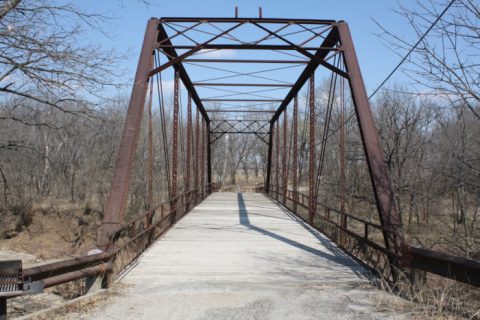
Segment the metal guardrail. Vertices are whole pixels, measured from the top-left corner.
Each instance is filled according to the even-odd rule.
[[[39,292],[39,288],[47,288],[89,277],[102,277],[102,287],[108,287],[112,279],[119,274],[159,237],[169,229],[192,208],[207,197],[217,187],[213,184],[174,197],[126,223],[111,235],[111,245],[106,251],[89,255],[23,269],[18,266],[18,262],[11,262],[8,266],[0,264],[0,317],[6,313],[6,299],[27,293]],[[315,212],[312,227],[320,231],[336,243],[347,253],[366,266],[376,275],[388,281],[393,281],[392,268],[389,263],[390,252],[386,249],[379,236],[386,229],[380,225],[330,207],[317,201],[317,208],[324,208],[323,212]],[[402,257],[397,257],[401,262],[401,267],[420,270],[439,275],[475,286],[480,286],[480,262],[411,246],[404,244],[402,248]],[[308,213],[309,199],[307,195],[289,190],[284,193],[281,187],[270,186],[270,196],[281,202],[301,219],[308,223]],[[264,192],[264,184],[256,184],[254,190],[258,192]],[[378,239],[373,239],[372,235],[376,235]],[[342,218],[346,223],[341,224]]]
[[[313,226],[309,222],[309,196],[298,192],[295,194],[290,190],[284,192],[281,186],[272,185],[270,188],[270,195],[289,209],[305,222],[324,234],[334,242],[347,253],[367,267],[371,272],[384,279],[390,282],[394,282],[394,276],[390,260],[392,253],[384,247],[384,243],[372,238],[375,236],[383,241],[382,232],[388,230],[380,225],[330,207],[320,202],[316,201],[316,210],[313,220]],[[320,212],[319,208],[323,208],[323,212]],[[356,224],[355,228],[351,225]]]
[[[384,231],[390,231],[380,225],[330,207],[320,202],[316,202],[317,208],[324,208],[323,213],[316,210],[312,227],[320,231],[336,243],[350,255],[366,266],[378,276],[388,281],[393,281],[392,274],[392,266],[388,263],[392,253],[387,250],[379,235]],[[400,262],[399,267],[403,273],[407,272],[412,273],[418,270],[438,275],[474,286],[480,286],[480,262],[421,248],[410,246],[404,243],[402,247],[402,253],[400,257],[396,257]],[[284,191],[281,186],[271,185],[270,190],[270,196],[282,203],[304,221],[308,223],[308,216],[309,196],[298,192],[294,194],[292,190]],[[372,232],[377,234],[377,239],[372,239]],[[413,280],[411,275],[405,275],[408,279]],[[259,192],[263,192],[264,188],[259,188]],[[304,208],[303,212],[297,208]],[[338,223],[343,219],[345,223]]]
[[[402,248],[402,266],[410,268],[422,270],[461,282],[480,287],[480,262],[460,257],[445,254],[427,249],[404,245]]]
[[[17,261],[20,265],[20,269],[15,273],[11,270],[13,266],[0,264],[0,320],[6,319],[6,299],[28,293],[22,288],[23,283],[35,284],[36,292],[31,291],[30,293],[37,293],[43,291],[43,289],[90,277],[101,277],[101,287],[105,288],[109,286],[113,278],[117,276],[158,238],[168,230],[192,208],[205,199],[214,186],[207,185],[205,186],[179,195],[162,203],[141,215],[130,220],[112,234],[110,245],[105,251],[88,255],[32,267],[21,270],[21,261]],[[16,287],[11,280],[12,274],[19,278]],[[5,280],[7,276],[2,277],[3,273],[8,273],[9,281]],[[15,292],[11,291],[12,287],[19,288]]]
[[[22,264],[21,260],[13,260],[11,261],[0,261],[0,297],[14,296],[22,293],[23,289],[23,283]]]

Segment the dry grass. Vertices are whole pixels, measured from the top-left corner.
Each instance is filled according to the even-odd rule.
[[[23,320],[38,320],[61,319],[79,319],[83,313],[90,311],[111,298],[117,292],[110,290],[103,290],[94,293],[85,295],[56,306],[47,309],[35,311],[21,318]]]
[[[408,285],[393,288],[385,282],[381,281],[379,285],[381,289],[389,293],[404,298],[402,299],[390,299],[387,294],[379,300],[377,307],[382,310],[391,311],[404,314],[409,313],[412,319],[434,319],[447,320],[470,319],[480,319],[480,301],[478,298],[479,293],[477,288],[462,284],[455,281],[443,278],[439,276],[428,274],[429,279],[425,285],[418,285],[414,288]]]

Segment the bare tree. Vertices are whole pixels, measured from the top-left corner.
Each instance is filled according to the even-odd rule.
[[[478,51],[480,47],[480,7],[474,0],[456,0],[443,17],[435,24],[430,32],[410,56],[408,65],[405,70],[414,83],[432,90],[435,95],[441,95],[448,99],[451,105],[466,106],[480,121],[480,114],[476,108],[480,103],[480,64],[478,60]],[[409,4],[404,6],[400,5],[396,12],[407,20],[411,30],[419,39],[438,17],[441,10],[451,1],[443,0],[416,0],[415,5]],[[401,55],[411,49],[412,44],[400,36],[398,32],[390,31],[379,23],[377,23],[383,32],[381,36],[395,52]]]
[[[117,58],[97,45],[81,40],[87,28],[101,31],[107,18],[101,15],[84,11],[70,2],[42,0],[17,0],[13,1],[4,1],[0,13],[0,92],[5,100],[19,108],[30,109],[34,106],[47,106],[67,112],[76,113],[87,113],[94,105],[99,103],[99,98],[106,85],[113,85],[113,72]],[[31,124],[30,120],[18,118],[9,113],[2,112],[0,120],[10,119]],[[29,101],[39,102],[37,104],[27,103]]]

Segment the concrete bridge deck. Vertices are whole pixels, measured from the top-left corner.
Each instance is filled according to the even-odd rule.
[[[123,286],[119,295],[80,317],[86,319],[244,319],[383,319],[397,317],[379,311],[380,297],[386,295],[369,284],[367,271],[324,236],[303,223],[287,210],[262,194],[250,193],[214,193],[194,209],[142,256],[138,263],[120,282]]]

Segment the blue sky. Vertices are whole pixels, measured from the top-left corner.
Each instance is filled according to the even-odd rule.
[[[392,11],[397,7],[397,1],[377,0],[279,0],[275,1],[257,0],[201,0],[197,1],[189,0],[151,0],[150,6],[145,6],[141,1],[131,0],[112,0],[94,1],[84,1],[81,5],[90,11],[104,13],[115,18],[111,21],[111,35],[108,39],[97,33],[91,33],[88,40],[92,42],[99,42],[107,49],[113,49],[120,53],[126,54],[127,59],[122,63],[125,70],[123,82],[129,83],[133,77],[147,20],[151,17],[182,16],[233,17],[235,5],[239,7],[239,17],[258,17],[258,7],[263,7],[263,16],[271,18],[300,18],[345,20],[349,23],[366,86],[369,93],[375,88],[400,60],[400,56],[387,48],[376,35],[380,31],[372,19],[374,19],[389,29],[410,39],[413,44],[416,39],[408,27],[407,22]],[[405,79],[399,71],[392,79],[391,83]],[[402,0],[403,5],[415,5],[414,1]]]

